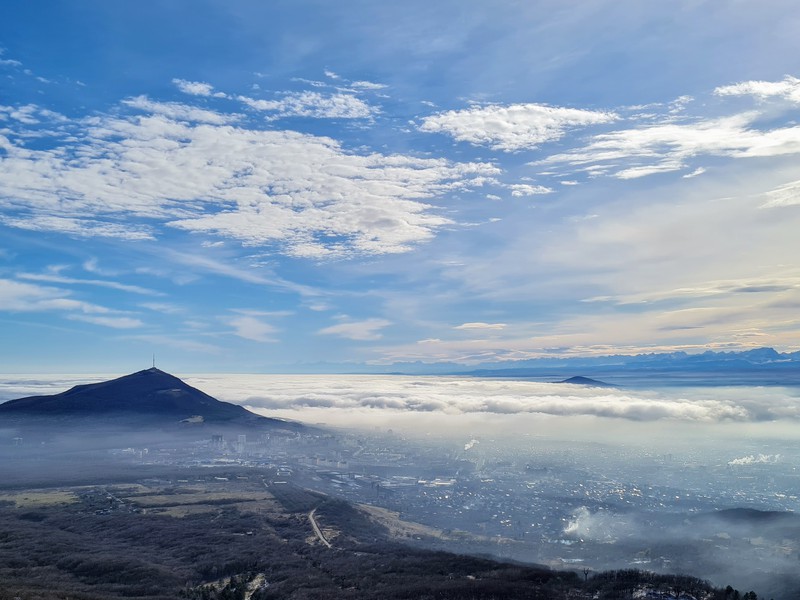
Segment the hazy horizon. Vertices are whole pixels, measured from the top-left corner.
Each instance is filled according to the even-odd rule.
[[[679,440],[702,446],[718,444],[731,447],[729,461],[743,457],[733,451],[737,442],[764,440],[796,440],[800,435],[800,390],[794,387],[717,386],[649,389],[635,388],[602,388],[514,379],[492,379],[457,376],[303,374],[186,374],[181,379],[220,400],[238,404],[260,415],[340,428],[391,428],[410,435],[428,431],[455,437],[494,436],[500,432],[529,435],[541,435],[555,439],[636,444],[667,447]],[[107,375],[66,375],[4,374],[0,376],[0,403],[23,396],[56,394],[79,384],[96,383],[111,378]]]

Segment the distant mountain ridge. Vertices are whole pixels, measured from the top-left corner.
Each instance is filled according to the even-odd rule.
[[[221,401],[187,384],[180,379],[155,367],[111,380],[91,384],[79,385],[59,394],[27,397],[9,401],[0,405],[0,422],[7,419],[19,421],[42,420],[62,423],[89,419],[136,423],[150,422],[165,425],[185,424],[190,425],[210,424],[246,427],[277,426],[293,429],[302,428],[300,424],[259,416],[241,406]]]
[[[298,373],[381,374],[426,375],[466,375],[496,377],[517,376],[566,377],[582,371],[599,374],[614,371],[657,371],[680,372],[705,371],[721,373],[745,370],[778,373],[796,370],[800,382],[800,352],[782,353],[768,347],[739,351],[706,351],[695,355],[683,351],[629,355],[575,356],[555,356],[517,360],[485,362],[471,365],[454,362],[399,362],[383,365],[332,363],[313,363],[276,366],[271,372],[285,374]]]
[[[666,353],[654,353],[631,355],[611,355],[587,357],[550,357],[492,363],[485,363],[471,370],[483,370],[517,368],[527,368],[578,367],[582,366],[599,367],[660,368],[684,369],[694,367],[738,368],[742,366],[768,368],[791,366],[800,366],[800,352],[788,353],[780,353],[772,348],[758,348],[753,350],[723,352],[707,351],[697,354],[691,354],[681,351]]]
[[[687,378],[703,376],[715,385],[757,384],[762,385],[800,385],[800,352],[780,353],[772,348],[758,348],[753,350],[722,352],[708,351],[698,354],[691,354],[681,351],[669,353],[657,353],[633,355],[614,355],[595,357],[544,358],[482,365],[478,368],[460,371],[460,374],[481,377],[537,377],[573,373],[580,369],[593,377],[616,376],[624,378],[631,375],[646,376],[663,383],[670,381],[679,382]]]

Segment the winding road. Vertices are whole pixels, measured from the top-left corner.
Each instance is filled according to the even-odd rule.
[[[331,543],[326,539],[316,521],[314,515],[316,507],[309,512],[308,517],[315,533],[321,542],[329,548],[333,548],[332,547]]]

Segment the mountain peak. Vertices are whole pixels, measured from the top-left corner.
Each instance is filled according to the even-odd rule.
[[[147,421],[162,425],[178,423],[192,418],[196,422],[244,426],[273,425],[279,423],[296,429],[299,425],[259,416],[238,405],[220,401],[205,393],[187,384],[177,377],[153,367],[114,379],[91,384],[79,385],[56,395],[26,397],[0,404],[0,417],[15,417],[25,419],[55,418],[61,421],[93,418],[121,420]]]

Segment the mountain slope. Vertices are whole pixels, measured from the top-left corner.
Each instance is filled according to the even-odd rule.
[[[137,422],[150,421],[164,425],[183,422],[191,424],[211,424],[245,426],[281,426],[291,429],[302,428],[299,424],[259,416],[238,405],[220,401],[185,383],[178,378],[154,367],[115,379],[94,384],[80,385],[55,395],[26,397],[0,404],[0,420],[75,421],[94,419]]]

